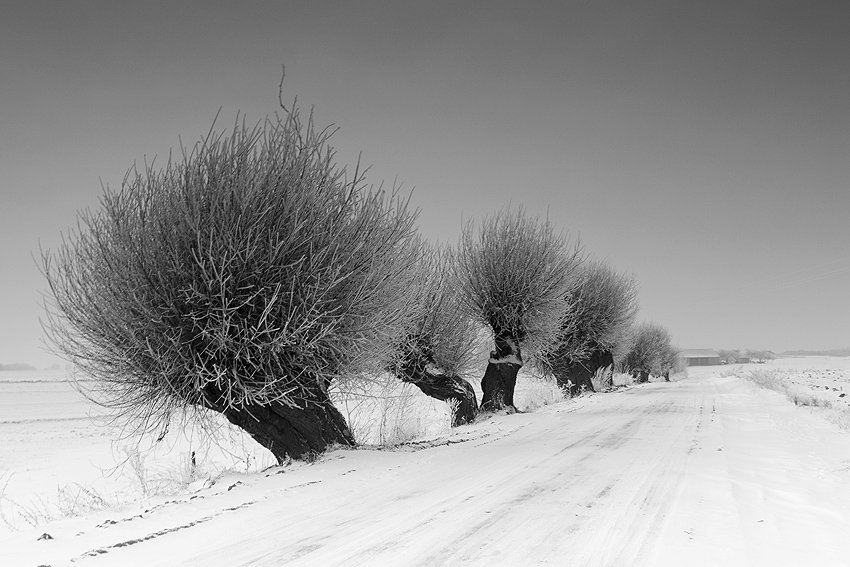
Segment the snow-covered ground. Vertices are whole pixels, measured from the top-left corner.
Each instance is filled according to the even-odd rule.
[[[779,358],[767,364],[751,364],[743,365],[740,369],[744,371],[770,373],[781,379],[787,380],[794,390],[808,392],[837,409],[850,410],[850,357],[809,356],[805,357]]]
[[[153,443],[149,437],[138,440],[107,424],[105,411],[85,398],[73,388],[65,371],[22,372],[0,372],[0,533],[25,528],[33,523],[97,508],[136,501],[150,493],[178,491],[185,488],[193,451],[196,458],[195,476],[214,474],[223,470],[258,471],[274,463],[272,456],[247,436],[227,428],[220,429],[214,440],[195,427],[185,431],[172,431],[161,443]]]
[[[232,472],[217,478],[212,486],[199,482],[183,495],[148,497],[138,503],[59,520],[30,529],[0,535],[0,565],[170,565],[676,565],[849,565],[850,557],[850,434],[823,417],[821,410],[794,406],[785,396],[736,377],[737,367],[692,368],[686,380],[653,383],[548,406],[531,413],[500,416],[395,450],[338,450],[311,464],[297,464],[250,474]],[[95,446],[109,439],[87,435],[83,420],[44,424],[38,435],[52,434],[55,441],[28,439],[29,428],[15,429],[29,412],[24,397],[8,409],[4,389],[0,425],[3,459],[1,468],[20,478],[26,457],[6,461],[10,448],[38,447],[38,451],[56,455],[50,463],[34,453],[34,473],[46,467],[60,476],[70,456],[61,445],[81,435]],[[807,359],[795,364],[778,361],[760,368],[796,372],[842,370],[843,358],[817,366]]]

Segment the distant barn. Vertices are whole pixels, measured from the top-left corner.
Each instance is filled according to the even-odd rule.
[[[721,363],[720,355],[716,351],[708,349],[688,349],[680,352],[679,355],[680,358],[686,366],[697,366],[720,365]]]

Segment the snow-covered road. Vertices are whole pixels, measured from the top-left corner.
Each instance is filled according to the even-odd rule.
[[[503,416],[457,430],[440,445],[402,451],[334,451],[316,463],[247,476],[229,476],[193,496],[156,500],[149,506],[61,521],[47,529],[53,540],[35,541],[40,532],[19,532],[0,545],[0,565],[161,566],[194,565],[215,566],[498,565],[673,565],[850,565],[850,436],[823,418],[737,378],[699,370],[681,382],[650,384],[551,406],[533,413]]]

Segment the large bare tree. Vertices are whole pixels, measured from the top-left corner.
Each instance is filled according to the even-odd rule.
[[[393,368],[394,372],[402,381],[414,384],[425,394],[450,403],[454,407],[453,425],[471,422],[479,411],[474,389],[464,377],[468,375],[473,365],[479,333],[478,328],[463,308],[459,289],[452,266],[454,255],[447,246],[428,244],[423,246],[423,253],[417,265],[417,281],[411,289],[418,314],[399,347],[399,355]]]
[[[119,190],[104,188],[100,209],[79,212],[78,223],[56,250],[42,253],[43,269],[50,287],[45,327],[57,351],[95,380],[88,394],[141,428],[159,428],[177,412],[199,407],[218,412],[243,429],[280,460],[310,456],[333,444],[351,445],[354,440],[347,423],[328,398],[328,385],[361,372],[377,371],[389,365],[398,339],[410,325],[409,289],[416,257],[414,214],[396,192],[367,188],[362,171],[357,167],[350,177],[335,163],[327,129],[318,131],[310,117],[304,124],[295,108],[250,128],[238,117],[232,130],[211,134],[161,168],[130,169]]]
[[[492,331],[494,344],[482,382],[482,408],[490,410],[515,409],[513,398],[517,374],[524,363],[523,354],[546,361],[544,354],[556,346],[559,332],[565,326],[570,315],[567,298],[574,281],[574,274],[580,263],[580,251],[577,245],[571,245],[567,236],[556,232],[550,222],[528,217],[520,207],[516,210],[504,209],[484,219],[477,231],[472,221],[466,225],[461,237],[456,270],[466,306],[475,317]]]
[[[593,392],[592,376],[601,368],[614,365],[614,359],[622,357],[629,346],[630,336],[638,308],[637,293],[637,284],[632,276],[618,273],[605,262],[596,260],[585,262],[576,273],[576,285],[567,296],[572,315],[561,329],[558,348],[548,357],[553,373],[561,386],[568,386],[574,390],[584,387]]]

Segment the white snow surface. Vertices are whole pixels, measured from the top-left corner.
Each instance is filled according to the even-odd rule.
[[[141,503],[52,522],[37,528],[0,535],[0,566],[32,566],[363,566],[525,565],[587,566],[756,566],[850,565],[850,435],[812,409],[797,407],[777,392],[761,389],[719,367],[690,370],[689,378],[669,383],[651,383],[547,406],[532,413],[498,415],[429,440],[390,450],[334,450],[312,464],[296,464],[252,474],[228,474],[188,495],[150,498]],[[58,454],[55,465],[59,469],[67,455]]]

